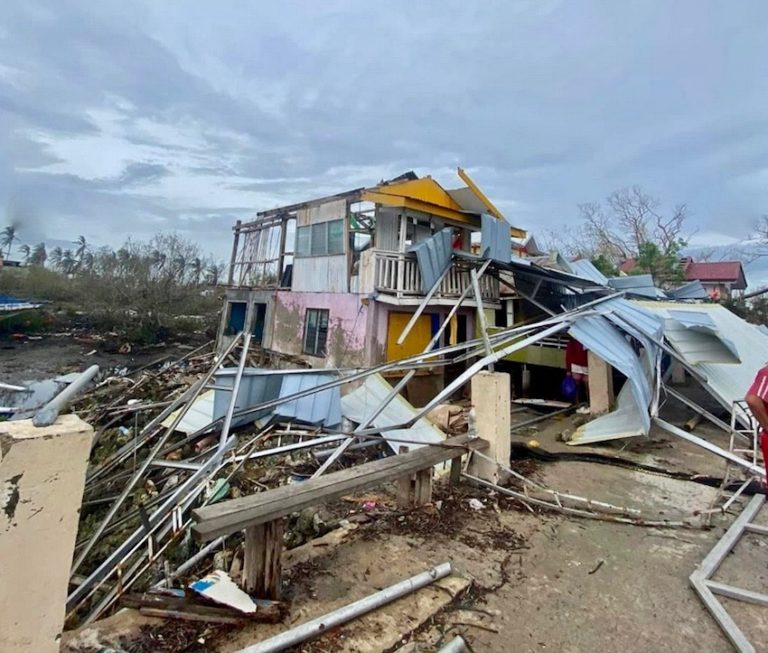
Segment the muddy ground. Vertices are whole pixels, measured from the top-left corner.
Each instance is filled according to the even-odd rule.
[[[145,347],[131,346],[127,353],[119,353],[117,349],[126,344],[121,341],[97,340],[69,335],[54,335],[36,339],[22,340],[0,339],[0,381],[11,384],[23,384],[27,382],[44,380],[55,376],[83,370],[95,364],[106,371],[116,368],[128,368],[129,371],[151,363],[164,357],[173,360],[187,353],[189,349],[204,344],[204,339],[187,344],[169,343]]]

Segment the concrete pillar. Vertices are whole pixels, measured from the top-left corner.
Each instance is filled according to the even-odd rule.
[[[51,427],[35,428],[30,420],[0,423],[0,563],[3,568],[0,586],[0,650],[21,653],[57,653],[65,616],[65,605],[87,467],[94,430],[75,415],[61,416]]]
[[[614,395],[612,373],[611,366],[591,351],[588,351],[588,380],[590,411],[591,415],[597,415],[611,411],[614,401]]]
[[[686,385],[686,377],[685,368],[676,360],[672,360],[671,364],[671,383],[674,385]]]
[[[511,440],[510,435],[511,415],[510,374],[484,371],[472,376],[471,385],[472,404],[474,408],[478,436],[490,442],[489,448],[482,452],[493,460],[508,467],[511,453]],[[474,456],[468,473],[497,484],[504,476],[495,464],[488,460]]]

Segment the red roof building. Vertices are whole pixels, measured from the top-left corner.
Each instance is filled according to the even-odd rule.
[[[741,261],[697,262],[689,260],[684,262],[684,276],[687,281],[699,280],[713,298],[729,297],[733,291],[743,291],[748,286]]]

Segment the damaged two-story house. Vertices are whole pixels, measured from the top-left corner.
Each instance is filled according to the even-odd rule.
[[[266,349],[302,359],[312,367],[331,368],[365,367],[423,352],[460,295],[465,297],[441,340],[442,345],[475,338],[478,303],[490,316],[501,307],[498,278],[480,274],[476,289],[472,285],[471,269],[477,270],[484,260],[471,254],[472,244],[480,241],[483,222],[506,235],[505,254],[509,254],[509,237],[525,238],[526,232],[509,226],[504,217],[461,168],[458,173],[465,185],[448,191],[430,177],[419,177],[411,172],[369,188],[362,188],[257,213],[256,220],[236,224],[225,304],[219,334],[219,347],[240,331],[252,332],[252,340]],[[400,337],[410,322],[407,338]],[[494,229],[485,228],[486,239]]]

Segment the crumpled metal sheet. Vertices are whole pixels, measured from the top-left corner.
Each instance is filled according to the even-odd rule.
[[[409,251],[415,252],[421,276],[422,292],[426,295],[440,277],[451,264],[453,229],[445,228],[430,238],[411,246]]]
[[[392,390],[392,386],[378,373],[367,377],[362,385],[341,399],[342,412],[344,417],[359,425],[375,412]],[[381,432],[382,436],[388,443],[393,452],[397,453],[400,446],[407,446],[411,449],[442,442],[446,435],[426,418],[421,418],[409,429],[401,429]],[[373,422],[373,426],[381,428],[410,422],[416,414],[416,409],[399,393]],[[404,440],[407,442],[399,442],[395,440]]]
[[[709,295],[700,280],[694,280],[671,290],[666,291],[669,297],[676,300],[684,300],[707,299]]]
[[[652,399],[652,387],[640,359],[624,336],[605,316],[586,316],[576,319],[569,329],[569,334],[581,343],[586,349],[591,351],[627,377],[627,382],[634,386],[632,395],[640,415],[643,433],[647,434],[650,430],[651,422],[648,410]]]

